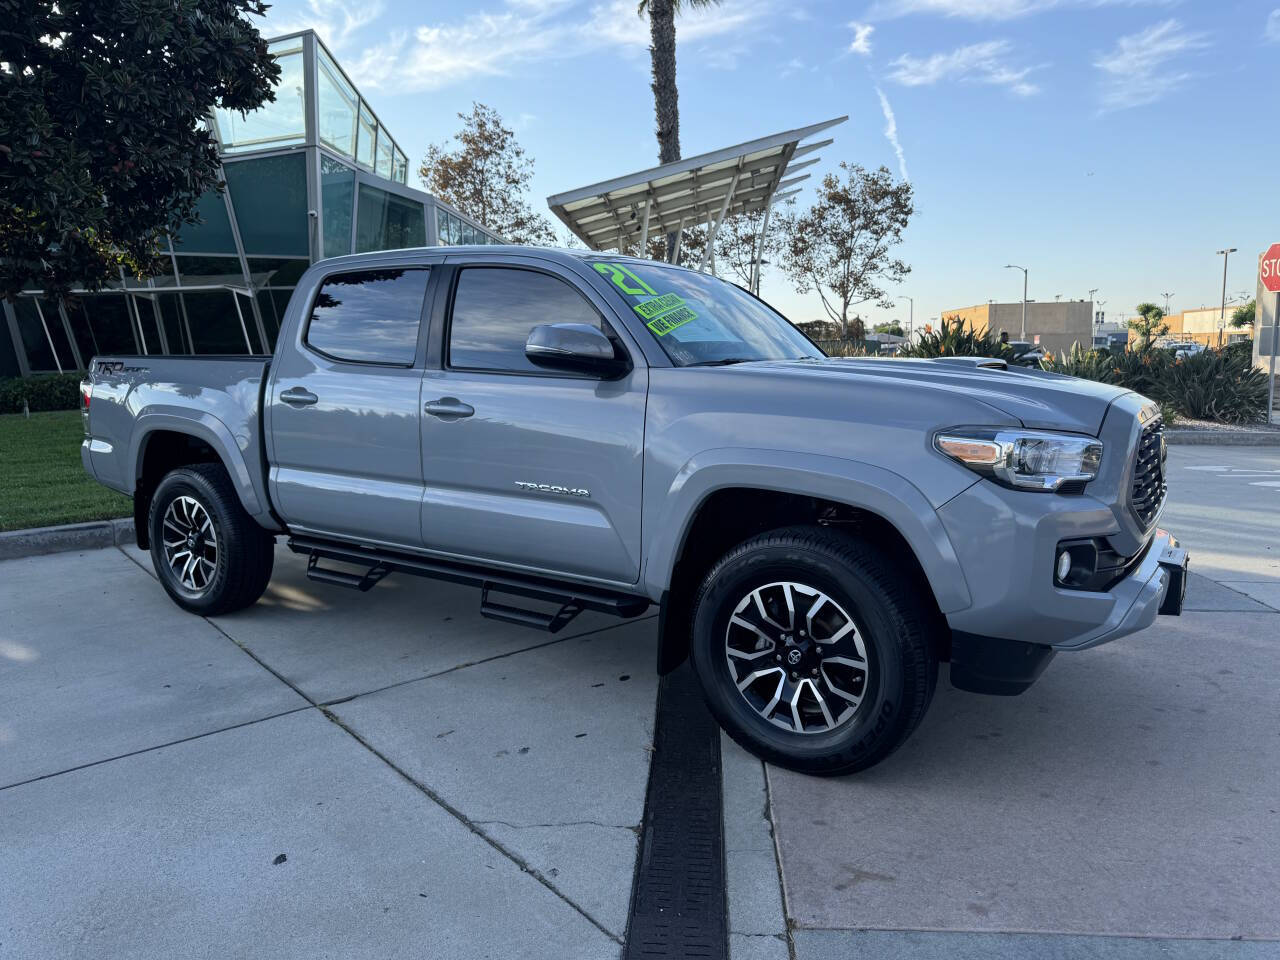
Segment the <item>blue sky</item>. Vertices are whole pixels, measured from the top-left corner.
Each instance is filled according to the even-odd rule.
[[[918,208],[900,250],[914,271],[895,293],[914,296],[917,326],[949,307],[1021,298],[1021,274],[1001,267],[1011,261],[1030,267],[1030,299],[1083,298],[1092,287],[1110,319],[1168,291],[1174,310],[1219,302],[1223,246],[1240,248],[1230,261],[1227,295],[1254,291],[1257,254],[1280,238],[1280,8],[1275,0],[875,0],[728,0],[719,8],[685,14],[677,22],[682,147],[685,156],[847,113],[809,183],[843,159],[910,175]],[[499,0],[404,2],[396,0],[278,0],[262,27],[268,35],[305,27],[317,28],[410,157],[414,172],[427,144],[450,137],[473,99],[493,106],[509,121],[536,164],[532,200],[545,213],[545,196],[656,164],[647,24],[636,16],[634,0]],[[763,294],[798,322],[822,316],[816,297],[797,294],[780,273],[766,273]],[[865,309],[869,320],[906,317],[906,302],[897,310]]]

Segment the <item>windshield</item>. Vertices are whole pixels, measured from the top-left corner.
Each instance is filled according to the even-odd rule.
[[[824,357],[823,353],[782,316],[741,289],[714,277],[665,264],[592,260],[592,265],[610,284],[613,289],[640,318],[675,366],[705,365],[751,361]]]

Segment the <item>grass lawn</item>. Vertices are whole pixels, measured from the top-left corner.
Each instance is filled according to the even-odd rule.
[[[33,413],[28,420],[20,415],[0,415],[0,531],[129,516],[133,513],[131,500],[97,483],[82,468],[79,448],[84,435],[80,411]]]

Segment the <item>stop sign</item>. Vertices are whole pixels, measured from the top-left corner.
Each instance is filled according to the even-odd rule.
[[[1264,287],[1271,292],[1280,292],[1280,242],[1271,245],[1263,255],[1260,261],[1259,272],[1260,279]]]

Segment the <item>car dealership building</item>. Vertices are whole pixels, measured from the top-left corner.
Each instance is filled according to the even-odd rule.
[[[0,331],[0,377],[81,370],[94,354],[238,354],[271,352],[292,287],[308,266],[317,260],[356,252],[440,244],[502,243],[502,238],[432,196],[407,186],[409,159],[312,30],[305,31],[271,40],[270,48],[282,70],[276,100],[245,116],[219,109],[210,120],[222,158],[226,191],[206,193],[198,206],[203,222],[170,239],[166,272],[141,280],[125,275],[107,290],[50,300],[31,290],[12,303],[1,300],[4,324]]]

